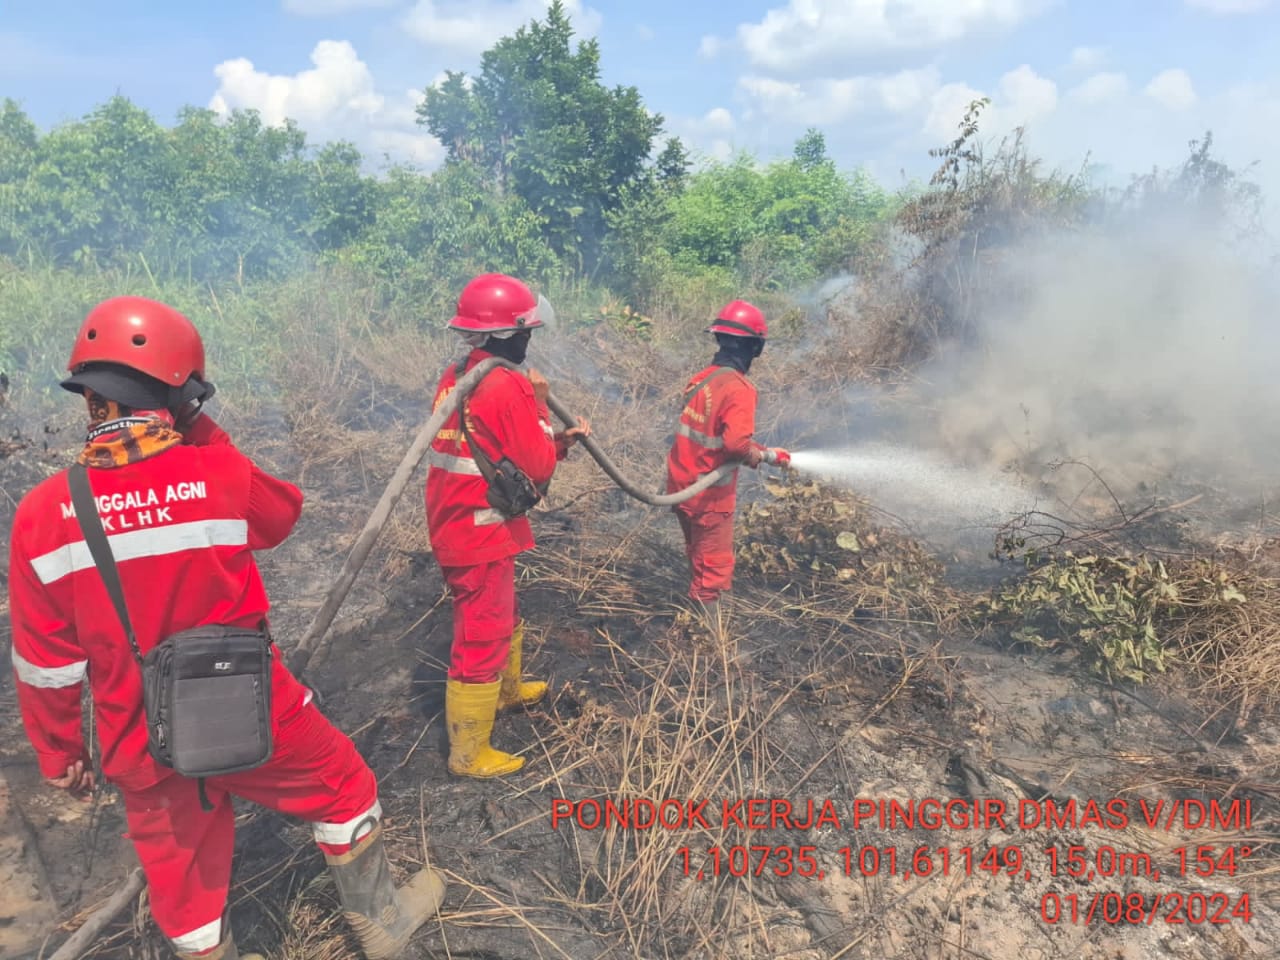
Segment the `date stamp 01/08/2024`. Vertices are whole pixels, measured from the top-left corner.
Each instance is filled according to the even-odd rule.
[[[1216,877],[1227,885],[1254,851],[1248,844],[1213,842],[1210,831],[1238,836],[1252,826],[1252,801],[1151,800],[1122,798],[1056,801],[1023,799],[1014,805],[998,799],[928,798],[909,800],[860,797],[842,804],[829,800],[794,801],[764,798],[707,800],[645,798],[552,800],[552,829],[702,831],[730,835],[740,833],[746,842],[692,843],[677,848],[673,870],[681,877],[701,881],[724,877],[797,877],[821,880],[833,871],[849,877],[924,880],[932,877],[977,876],[1004,877],[1013,882],[1049,879],[1051,888],[1040,897],[1040,919],[1047,924],[1219,924],[1252,922],[1251,898],[1245,891],[1175,890],[1141,892],[1123,889],[1125,882],[1139,879],[1153,883],[1194,880],[1198,887]],[[752,833],[763,831],[943,830],[1023,831],[1022,842],[968,845],[852,843],[842,846],[749,842]],[[1157,854],[1121,849],[1111,844],[1082,845],[1036,842],[1036,832],[1091,828],[1120,832],[1132,826],[1183,836],[1201,831],[1204,842],[1163,845]],[[1071,892],[1064,885],[1114,880],[1114,889]],[[1051,889],[1057,879],[1064,882],[1063,891]]]

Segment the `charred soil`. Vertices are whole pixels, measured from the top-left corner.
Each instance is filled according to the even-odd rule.
[[[528,758],[519,775],[490,783],[450,777],[441,709],[452,613],[423,531],[420,475],[407,494],[308,673],[326,712],[352,738],[380,777],[394,867],[402,876],[429,860],[451,883],[443,916],[417,936],[409,956],[487,958],[1029,958],[1264,957],[1280,955],[1276,849],[1280,736],[1271,708],[1224,716],[1170,671],[1139,686],[1098,676],[1075,650],[1021,644],[970,614],[982,592],[960,587],[942,562],[852,495],[808,484],[745,480],[755,499],[741,511],[738,579],[724,638],[715,639],[683,610],[684,562],[673,517],[620,499],[580,451],[563,467],[534,521],[539,548],[521,558],[519,594],[527,624],[526,672],[552,681],[545,703],[498,719],[495,742]],[[117,795],[107,786],[87,805],[43,786],[21,729],[10,678],[0,689],[0,817],[0,953],[44,958],[134,866]],[[395,419],[317,428],[340,455],[300,457],[297,419],[281,431],[230,419],[238,443],[270,469],[304,479],[308,499],[300,527],[282,547],[260,558],[275,605],[273,628],[285,649],[305,630],[415,426]],[[277,960],[327,960],[358,955],[305,826],[248,804],[240,808],[232,908],[239,943]],[[1006,822],[928,827],[854,818],[860,799],[915,804],[929,797],[1000,805]],[[66,430],[50,445],[16,434],[0,459],[5,525],[20,494],[67,461]],[[165,957],[167,948],[145,912],[145,893],[86,956],[102,960]],[[593,825],[604,802],[677,800],[685,815],[676,828]],[[1241,823],[1212,831],[1177,816],[1146,826],[1140,801],[1161,809],[1237,811]],[[1019,809],[1079,811],[1079,816],[1020,826]],[[1130,813],[1123,826],[1084,813],[1114,800]],[[806,828],[807,809],[828,803],[837,820]],[[1195,871],[1199,850],[1211,847],[1212,876]],[[706,817],[688,817],[689,803],[704,800]],[[1088,865],[1069,876],[1070,850]]]

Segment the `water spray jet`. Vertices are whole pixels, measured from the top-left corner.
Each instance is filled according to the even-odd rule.
[[[934,522],[944,518],[960,527],[1002,522],[1015,515],[1035,509],[1036,501],[1028,492],[1003,477],[963,467],[921,450],[888,443],[869,443],[833,450],[796,451],[791,454],[791,469],[821,478],[888,502],[901,512],[930,518]]]

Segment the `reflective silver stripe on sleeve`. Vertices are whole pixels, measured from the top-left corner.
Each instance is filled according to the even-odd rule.
[[[73,686],[80,683],[85,679],[87,671],[87,661],[79,661],[56,667],[43,667],[35,665],[21,656],[15,648],[12,652],[12,661],[18,680],[30,686],[45,689],[59,689]]]
[[[676,433],[708,449],[723,449],[724,441],[722,437],[715,437],[694,429],[684,422],[677,423]]]
[[[432,449],[428,455],[428,465],[453,473],[471,476],[482,476],[480,469],[474,458],[447,454]]]
[[[475,525],[490,525],[504,522],[505,518],[497,510],[490,508],[486,508],[475,511],[474,518]]]

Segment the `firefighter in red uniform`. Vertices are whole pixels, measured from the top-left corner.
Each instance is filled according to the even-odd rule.
[[[12,659],[22,716],[42,772],[52,785],[84,796],[96,783],[82,732],[81,686],[89,678],[104,777],[120,788],[131,838],[149,884],[152,916],[179,956],[238,960],[226,910],[234,837],[232,794],[309,822],[336,884],[343,908],[370,959],[397,957],[415,930],[437,911],[445,886],[435,871],[424,870],[397,891],[384,852],[376,779],[349,739],[332,726],[313,703],[311,693],[289,673],[272,644],[272,756],[258,768],[203,781],[208,810],[199,800],[198,782],[159,764],[149,754],[141,672],[70,505],[66,470],[37,485],[17,506],[11,542],[9,591],[13,638]],[[205,380],[204,345],[190,320],[164,304],[138,297],[118,297],[95,306],[79,331],[63,387],[86,398],[91,426],[77,461],[85,466],[116,563],[137,644],[143,654],[174,633],[210,623],[256,628],[266,620],[270,605],[251,551],[272,548],[287,537],[301,513],[300,490],[260,470],[199,407],[214,391]]]
[[[537,703],[546,693],[547,683],[522,681],[522,645],[524,629],[515,594],[515,555],[535,546],[528,516],[509,518],[489,505],[486,482],[456,412],[448,418],[432,444],[426,488],[426,509],[431,543],[453,601],[453,634],[445,704],[450,753],[447,767],[453,774],[485,779],[515,772],[524,765],[524,758],[493,749],[490,742],[496,711]],[[548,384],[534,369],[525,377],[504,367],[491,371],[466,398],[466,430],[491,464],[508,457],[538,488],[544,488],[570,447],[590,432],[586,420],[561,433],[554,432],[547,404]],[[498,357],[518,365],[524,362],[532,330],[543,325],[536,298],[525,284],[501,273],[477,276],[464,288],[449,326],[460,333],[471,349],[466,359],[446,370],[433,400],[436,409],[466,372],[487,358]]]
[[[768,335],[764,314],[752,304],[737,299],[725,306],[707,332],[714,334],[719,348],[709,365],[686,384],[683,406],[668,459],[668,494],[683,489],[707,473],[725,464],[744,464],[755,470],[763,461],[785,467],[790,463],[790,453],[780,448],[767,448],[753,440],[757,399],[756,389],[747,377],[753,359],[761,355]],[[720,623],[719,596],[731,587],[734,564],[733,531],[736,504],[737,466],[729,476],[706,490],[673,508],[679,519],[691,568],[689,595],[714,630]]]

